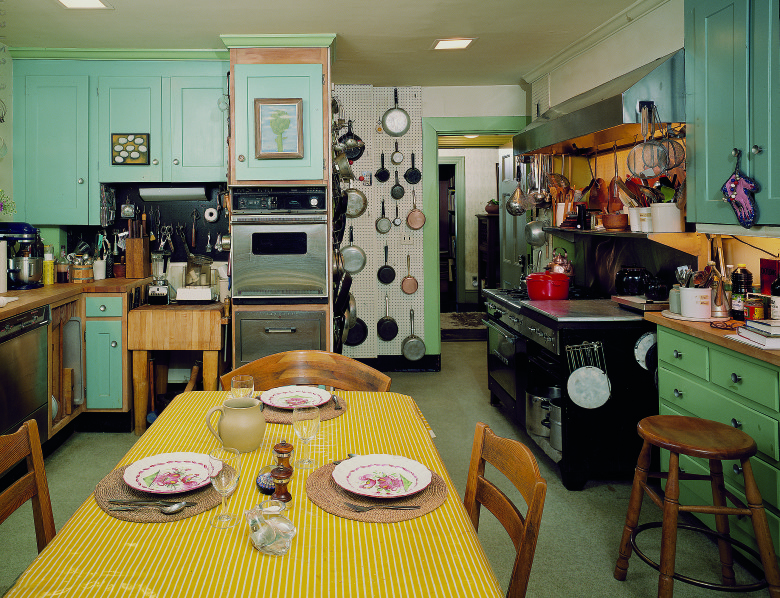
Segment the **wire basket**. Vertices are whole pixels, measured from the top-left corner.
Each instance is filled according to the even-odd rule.
[[[566,350],[570,373],[572,373],[576,370],[583,367],[595,367],[601,369],[606,375],[606,367],[604,355],[603,346],[601,342],[585,342],[578,345],[572,345],[566,346]]]

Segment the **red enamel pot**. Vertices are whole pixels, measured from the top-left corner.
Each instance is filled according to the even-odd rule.
[[[549,272],[551,273],[535,273],[528,275],[526,279],[528,293],[530,300],[562,300],[568,298],[570,278],[566,274]]]

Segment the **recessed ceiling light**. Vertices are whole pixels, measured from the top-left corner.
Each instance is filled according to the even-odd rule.
[[[434,49],[438,50],[447,49],[464,49],[468,47],[475,38],[451,38],[449,39],[439,39],[435,41]]]
[[[60,3],[69,9],[112,9],[113,7],[109,6],[100,0],[59,0]]]
[[[469,135],[464,135],[465,138],[472,139],[477,138],[480,136],[475,134],[471,134]]]

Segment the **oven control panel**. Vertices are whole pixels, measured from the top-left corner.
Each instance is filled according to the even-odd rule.
[[[532,317],[517,313],[513,310],[497,303],[488,300],[485,304],[487,313],[493,321],[497,321],[512,331],[542,346],[555,354],[559,354],[559,341],[557,331],[537,321]]]
[[[326,213],[327,189],[323,186],[308,186],[306,187],[232,187],[231,192],[231,201],[233,214],[313,213]]]

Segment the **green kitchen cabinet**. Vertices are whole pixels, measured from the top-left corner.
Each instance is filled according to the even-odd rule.
[[[14,148],[16,154],[24,154],[25,160],[14,160],[14,197],[29,198],[29,201],[19,201],[19,218],[36,225],[65,225],[86,224],[88,217],[89,185],[89,78],[85,76],[36,76],[23,76],[15,81]]]
[[[322,64],[238,64],[234,66],[235,95],[234,164],[235,182],[258,181],[319,181],[325,179],[325,169],[323,114],[324,74]],[[277,100],[285,104],[301,99],[301,119],[292,118],[290,127],[284,132],[273,132],[267,118],[259,124],[256,109],[261,104],[255,100]],[[282,145],[282,153],[292,153],[295,148],[303,157],[278,157],[277,139]],[[294,129],[299,121],[302,125],[302,143],[297,143]]]
[[[735,148],[742,152],[741,171],[756,180],[760,188],[755,194],[757,209],[756,225],[780,225],[780,174],[772,169],[772,154],[780,155],[780,130],[774,122],[780,106],[780,35],[780,0],[685,0],[685,28],[687,112],[688,221],[710,224],[739,224],[732,208],[724,199],[720,189],[733,171],[736,159],[732,153]]]
[[[105,76],[98,79],[99,124],[98,129],[99,178],[101,182],[199,182],[226,181],[227,175],[226,112],[220,109],[220,101],[226,93],[224,77],[111,77]],[[122,143],[128,135],[142,135],[144,142],[141,154],[148,156],[146,165],[125,162],[127,158],[113,151],[117,135],[121,135]]]
[[[122,364],[123,342],[122,331],[123,325],[121,320],[97,320],[87,320],[86,328],[86,341],[87,387],[86,391],[87,401],[87,409],[121,409],[123,404],[123,379]]]
[[[776,551],[780,555],[780,404],[779,400],[780,367],[663,326],[658,326],[658,359],[659,413],[700,417],[734,426],[744,431],[756,441],[759,453],[750,461],[766,507]],[[711,504],[712,498],[708,482],[680,480],[681,504]],[[723,468],[727,488],[744,502],[744,483],[737,462],[725,462]],[[734,538],[755,547],[751,523],[729,517]],[[689,473],[707,473],[707,461],[680,455],[680,466]],[[662,451],[662,468],[668,472],[668,452]],[[701,516],[702,521],[714,529],[714,516]]]

